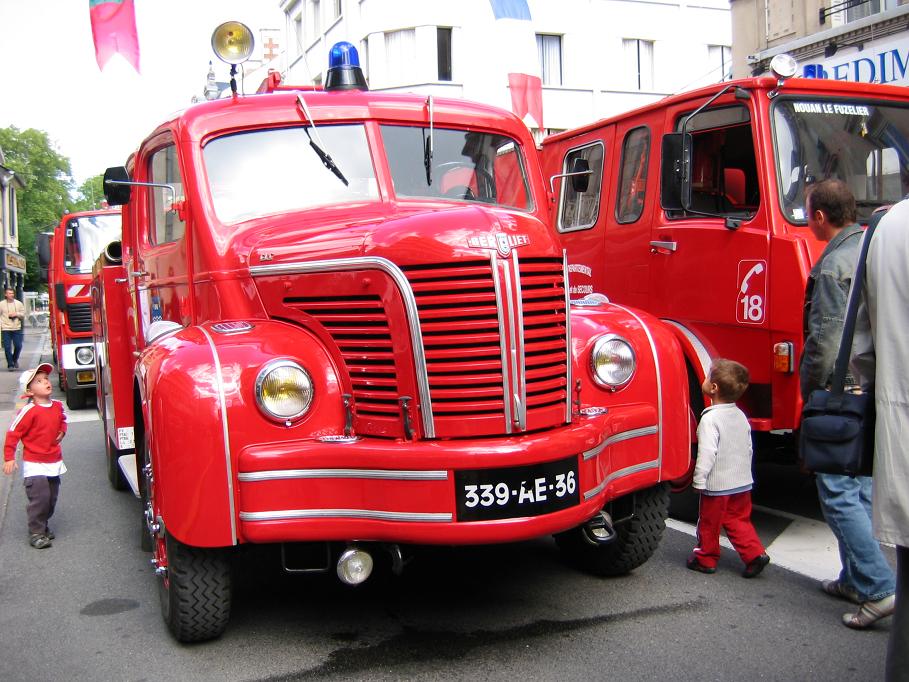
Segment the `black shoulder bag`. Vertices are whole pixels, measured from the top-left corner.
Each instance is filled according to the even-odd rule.
[[[845,393],[845,378],[850,357],[860,296],[863,285],[867,252],[876,224],[870,224],[864,235],[845,315],[843,331],[834,369],[830,390],[816,390],[811,393],[803,409],[799,443],[800,454],[806,469],[813,472],[853,476],[870,475],[873,463],[875,410],[873,393]]]

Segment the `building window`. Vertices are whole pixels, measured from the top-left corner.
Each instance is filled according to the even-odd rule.
[[[438,81],[452,81],[452,28],[437,27],[437,41]]]
[[[648,128],[640,127],[629,132],[626,136],[623,146],[620,182],[615,213],[617,222],[622,223],[629,223],[638,220],[643,210],[644,204],[650,144],[650,133]]]
[[[727,46],[717,45],[708,45],[708,59],[711,76],[718,73],[719,77],[718,80],[727,80],[731,79],[732,66],[731,53],[731,48]]]
[[[406,29],[385,33],[386,74],[398,74],[401,82],[408,83],[413,81],[413,76],[416,70],[416,34],[415,29]]]
[[[623,43],[626,71],[629,75],[629,83],[632,89],[650,91],[654,90],[653,65],[653,41],[634,39],[623,39]]]
[[[308,17],[310,29],[308,33],[308,42],[311,43],[315,41],[321,34],[321,9],[320,0],[309,0],[309,8]]]
[[[329,23],[333,22],[342,15],[342,0],[329,0]]]
[[[561,36],[557,35],[536,34],[536,39],[540,64],[542,85],[562,85],[562,53]]]
[[[163,148],[153,154],[149,163],[149,173],[150,181],[159,185],[171,185],[175,191],[160,186],[151,188],[152,215],[154,216],[154,233],[150,236],[153,244],[161,244],[175,241],[181,238],[185,231],[185,224],[173,207],[173,203],[184,199],[181,175],[175,146],[171,145]]]
[[[591,171],[587,191],[582,193],[577,192],[572,185],[572,177],[561,177],[562,186],[558,230],[564,232],[589,228],[596,224],[600,200],[603,166],[604,148],[601,142],[568,151],[563,162],[562,173],[569,173],[576,159],[586,160]]]

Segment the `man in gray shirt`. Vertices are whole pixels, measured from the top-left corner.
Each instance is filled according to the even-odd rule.
[[[801,393],[804,400],[814,390],[828,388],[840,343],[847,300],[855,269],[863,233],[856,221],[856,206],[854,196],[846,184],[839,180],[829,179],[811,186],[806,201],[808,224],[815,238],[828,244],[811,271],[806,287],[804,325],[805,339],[800,368]],[[849,627],[863,629],[894,612],[895,576],[872,533],[871,514],[871,478],[818,473],[816,477],[819,499],[826,521],[837,538],[842,568],[837,580],[824,580],[821,585],[826,593],[859,604],[858,612],[843,614],[843,623]]]

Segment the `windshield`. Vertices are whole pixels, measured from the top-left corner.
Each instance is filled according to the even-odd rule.
[[[513,139],[501,135],[460,130],[434,128],[431,133],[429,127],[415,127],[383,125],[381,131],[396,196],[401,197],[424,197],[483,203],[527,210],[532,208],[524,163],[518,146]],[[427,152],[430,135],[432,139],[432,157]]]
[[[86,216],[71,219],[67,223],[64,244],[64,267],[66,272],[72,274],[80,274],[91,273],[94,263],[109,243],[121,239],[121,216],[117,214],[106,215]]]
[[[218,219],[227,224],[259,216],[344,202],[358,202],[378,199],[378,188],[364,127],[360,125],[317,126],[317,133],[309,132],[313,139],[343,173],[348,185],[324,165],[303,127],[272,129],[247,132],[217,138],[207,144],[203,151],[210,192]]]
[[[777,166],[783,213],[793,222],[805,221],[805,189],[809,184],[828,178],[839,178],[849,186],[856,197],[859,219],[865,223],[876,207],[897,202],[909,191],[909,108],[873,104],[841,99],[781,100],[775,104],[773,115]]]

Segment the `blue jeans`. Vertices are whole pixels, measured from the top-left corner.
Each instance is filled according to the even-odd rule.
[[[2,344],[6,358],[8,368],[12,368],[16,366],[20,355],[23,343],[23,329],[15,330],[2,330]]]
[[[871,517],[871,478],[826,474],[817,474],[816,479],[819,497],[824,517],[837,539],[842,566],[839,581],[856,591],[861,601],[875,601],[895,593],[895,575],[883,554],[879,544],[873,535]]]

